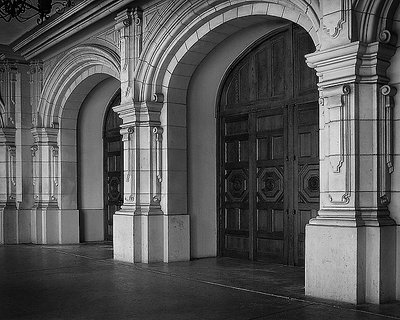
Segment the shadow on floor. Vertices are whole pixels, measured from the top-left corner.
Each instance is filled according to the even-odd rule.
[[[13,246],[0,246],[0,319],[180,319],[355,319],[400,319],[400,301],[378,306],[368,304],[357,306],[311,298],[304,295],[304,268],[226,258],[201,259],[188,262],[147,264],[128,264],[112,260],[112,245],[108,243],[91,244],[56,246],[23,245]]]

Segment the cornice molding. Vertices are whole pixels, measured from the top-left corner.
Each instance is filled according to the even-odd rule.
[[[85,0],[73,7],[62,15],[44,25],[44,26],[33,33],[22,37],[12,44],[13,50],[18,52],[27,59],[31,59],[46,51],[77,33],[110,15],[114,14],[122,8],[126,7],[133,0],[105,0],[101,1]]]

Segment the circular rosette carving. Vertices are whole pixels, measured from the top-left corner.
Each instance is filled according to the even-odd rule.
[[[108,196],[110,201],[118,201],[120,197],[120,179],[117,177],[114,177],[110,178],[108,186],[109,188]]]
[[[267,202],[280,202],[283,198],[283,174],[281,168],[272,167],[268,168],[259,169],[257,181],[258,186],[258,197]]]
[[[226,178],[226,196],[229,201],[243,201],[248,194],[248,176],[247,172],[243,169],[237,169],[228,171]]]
[[[318,164],[308,164],[302,166],[299,173],[299,195],[302,202],[313,203],[319,203],[320,184],[319,173],[319,168]]]

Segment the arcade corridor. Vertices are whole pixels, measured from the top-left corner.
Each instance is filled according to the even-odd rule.
[[[128,264],[112,260],[112,245],[100,243],[94,244],[56,246],[11,245],[0,247],[0,319],[158,319],[331,319],[400,319],[400,302],[379,305],[364,305],[356,306],[314,299],[304,296],[304,268],[245,261],[228,258],[216,259],[201,259],[189,262],[145,264]]]

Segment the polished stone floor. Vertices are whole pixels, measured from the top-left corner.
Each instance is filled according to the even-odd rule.
[[[112,247],[108,244],[85,244],[65,246],[38,246],[32,245],[0,246],[0,319],[191,319],[337,319],[400,319],[400,301],[379,306],[369,305],[354,306],[315,299],[304,296],[304,272],[303,268],[283,266],[278,264],[254,263],[229,258],[201,259],[189,262],[164,264],[127,264],[112,260]]]

